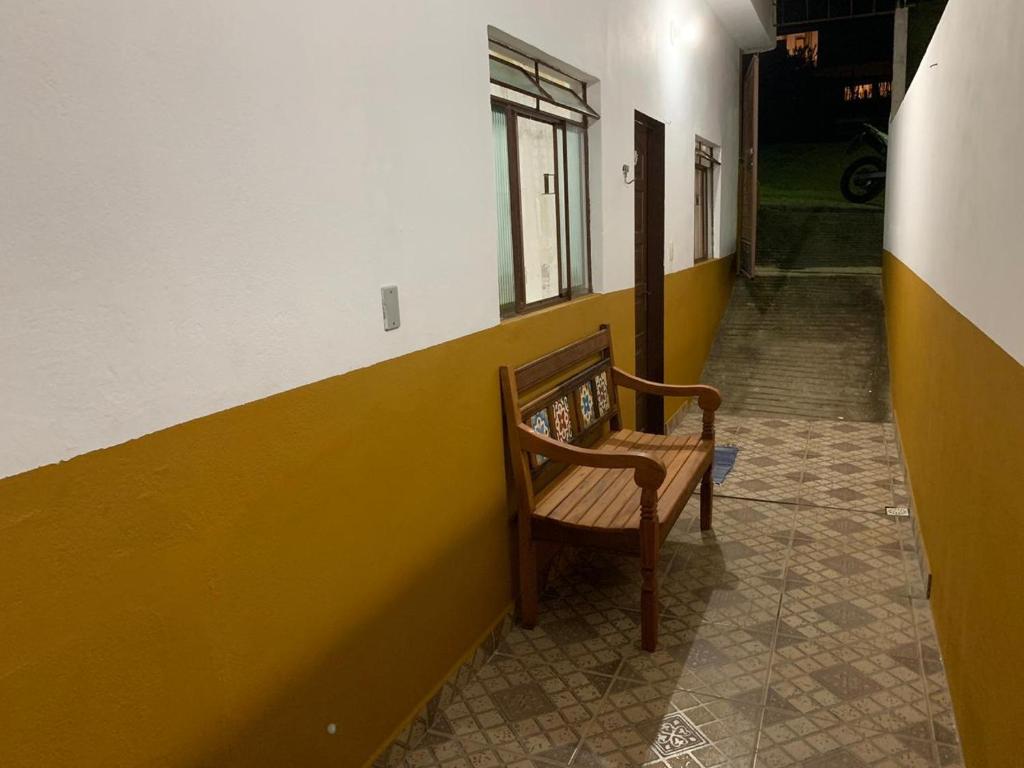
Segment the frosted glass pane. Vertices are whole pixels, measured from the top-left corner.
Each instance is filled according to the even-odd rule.
[[[492,110],[492,128],[494,147],[494,163],[496,186],[498,233],[498,247],[499,301],[502,315],[512,314],[515,310],[515,290],[510,188],[506,113],[502,110]]]
[[[556,104],[574,111],[584,113],[594,118],[598,118],[599,114],[595,111],[575,93],[571,90],[548,80],[542,80],[542,88],[549,94],[551,100]]]
[[[569,261],[567,252],[569,248],[569,241],[567,233],[568,224],[567,205],[567,199],[565,191],[565,162],[564,151],[565,131],[561,128],[556,128],[556,160],[558,187],[559,242],[560,248],[559,258],[561,272],[560,281],[560,286],[563,290],[569,283]]]
[[[559,296],[559,277],[556,206],[556,194],[545,193],[545,175],[557,176],[554,147],[553,127],[549,124],[519,116],[516,121],[518,145],[522,224],[523,264],[525,288],[525,300],[527,304]]]
[[[518,67],[492,57],[490,61],[490,79],[497,83],[508,86],[535,96],[547,99],[553,98],[539,87],[534,77]]]
[[[568,234],[572,279],[572,290],[573,296],[591,291],[588,266],[587,235],[585,166],[583,129],[569,126],[566,133],[567,151],[567,165],[568,199],[567,204]]]
[[[580,113],[559,107],[543,100],[537,100],[540,111],[571,121],[583,124],[584,116]],[[497,86],[492,85],[492,89]]]
[[[545,104],[536,98],[521,93],[504,86],[495,83],[491,83],[491,95],[506,100],[534,108],[539,104]]]

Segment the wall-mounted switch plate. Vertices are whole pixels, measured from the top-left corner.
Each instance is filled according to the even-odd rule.
[[[386,286],[381,288],[382,305],[385,331],[389,331],[394,330],[400,327],[400,317],[398,291],[397,286]]]

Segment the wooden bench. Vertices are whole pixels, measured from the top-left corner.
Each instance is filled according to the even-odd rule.
[[[604,326],[596,333],[517,368],[502,366],[500,375],[510,457],[517,494],[519,609],[521,623],[528,628],[536,624],[538,607],[537,543],[543,541],[605,549],[639,556],[641,572],[641,646],[647,651],[656,649],[658,621],[657,568],[660,547],[699,481],[701,485],[700,522],[702,531],[711,528],[714,448],[714,413],[722,401],[719,392],[711,386],[663,384],[640,379],[614,366],[610,328]],[[655,435],[623,429],[617,390],[621,386],[651,396],[696,397],[704,414],[701,435]]]

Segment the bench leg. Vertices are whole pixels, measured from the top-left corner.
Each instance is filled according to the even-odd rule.
[[[658,634],[659,612],[657,581],[657,570],[659,550],[656,511],[649,515],[643,514],[640,525],[640,553],[642,582],[641,605],[641,645],[644,650],[650,652],[656,650]]]
[[[700,527],[701,531],[707,531],[711,529],[712,525],[713,485],[713,465],[710,465],[703,475],[701,482],[700,511]]]
[[[519,584],[520,588],[519,603],[520,620],[523,627],[529,629],[536,625],[538,616],[537,567],[536,556],[536,546],[532,540],[520,541],[519,554]]]

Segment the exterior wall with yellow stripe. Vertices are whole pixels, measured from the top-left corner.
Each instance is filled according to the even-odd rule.
[[[634,303],[632,289],[582,299],[464,337],[0,481],[0,763],[9,768],[48,766],[361,766],[386,742],[511,603],[510,520],[506,502],[498,365],[526,361],[610,322],[620,365],[632,369]],[[672,378],[694,379],[702,366],[731,287],[731,261],[723,260],[667,276],[667,366]],[[631,421],[633,401],[623,392],[623,411]]]
[[[1024,414],[1024,367],[939,295],[894,255],[885,253],[884,279],[893,400],[918,520],[933,574],[931,605],[945,662],[967,764],[973,768],[1017,765],[1020,759],[1020,724],[1024,719],[1024,667],[1019,663],[1024,632],[1024,592],[1021,587],[1024,546]]]
[[[667,275],[665,286],[665,382],[698,382],[731,293],[724,288],[732,284],[734,264],[734,257],[727,260],[713,260],[699,264],[688,270]],[[668,398],[664,410],[667,421],[685,401],[676,398]]]

